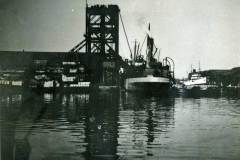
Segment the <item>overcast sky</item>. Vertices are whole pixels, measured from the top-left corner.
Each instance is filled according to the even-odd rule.
[[[233,67],[240,66],[240,0],[87,0],[90,5],[99,3],[119,5],[131,45],[133,45],[135,39],[142,42],[145,35],[148,22],[151,22],[151,32],[155,40],[156,46],[162,49],[161,58],[168,56],[174,59],[176,64],[176,74],[178,78],[186,77],[190,69],[191,63],[196,69],[200,60],[202,70],[211,69],[228,69]],[[16,50],[37,51],[67,51],[83,39],[83,35],[85,31],[85,0],[0,0],[0,50]],[[123,34],[122,26],[120,26],[120,54],[124,57],[129,57],[129,52],[125,38]]]

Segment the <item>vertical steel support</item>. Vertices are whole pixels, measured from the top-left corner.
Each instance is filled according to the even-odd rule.
[[[110,5],[106,6],[102,5],[97,5],[95,6],[87,7],[86,12],[86,53],[100,58],[94,60],[90,60],[90,64],[93,64],[92,70],[94,70],[93,81],[101,83],[104,85],[117,85],[119,77],[118,73],[119,69],[118,65],[119,51],[119,13],[120,11],[117,5]]]

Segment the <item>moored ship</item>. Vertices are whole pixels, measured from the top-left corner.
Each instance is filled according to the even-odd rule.
[[[215,84],[211,84],[208,77],[203,75],[200,70],[197,73],[196,69],[192,69],[194,70],[188,75],[188,80],[184,81],[184,90],[188,93],[193,94],[204,94],[215,93],[213,94],[219,93],[220,89],[220,87]]]
[[[188,90],[194,89],[205,90],[207,87],[207,77],[201,75],[200,72],[196,72],[196,71],[194,68],[193,70],[190,74],[189,72],[188,78],[189,79],[185,81],[184,84],[184,88]]]
[[[150,91],[151,92],[166,93],[170,88],[174,81],[174,63],[172,59],[168,57],[164,58],[162,62],[155,58],[157,51],[158,53],[158,48],[156,48],[153,37],[150,36],[150,24],[148,29],[149,31],[146,36],[147,39],[146,58],[145,60],[144,57],[140,52],[139,49],[139,45],[137,46],[135,42],[134,53],[134,54],[135,55],[131,56],[131,59],[128,63],[130,67],[129,68],[126,72],[125,75],[126,76],[124,86],[127,91],[142,91],[146,92]]]

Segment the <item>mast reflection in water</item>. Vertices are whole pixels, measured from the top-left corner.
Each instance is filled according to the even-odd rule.
[[[161,142],[163,137],[166,137],[166,133],[168,132],[168,128],[173,127],[174,121],[174,99],[168,98],[164,99],[159,97],[146,97],[139,95],[130,94],[126,94],[122,96],[122,102],[121,106],[119,110],[119,119],[118,124],[119,122],[118,135],[119,135],[118,142],[118,155],[120,156],[127,157],[131,159],[136,158],[144,158],[146,154],[148,156],[152,156],[155,154],[159,155],[159,150],[154,150],[154,148],[160,148],[162,143]]]
[[[240,101],[237,99],[227,99],[222,97],[216,98],[207,98],[207,97],[195,99],[191,98],[163,98],[156,96],[148,96],[110,92],[105,92],[89,94],[37,94],[26,92],[20,94],[16,94],[5,92],[0,92],[1,126],[1,160],[54,159],[123,159],[176,159],[180,158],[189,159],[204,159],[208,158],[223,159],[236,159],[240,157],[238,150],[240,148],[239,141],[240,121],[239,117],[240,113],[239,107]]]

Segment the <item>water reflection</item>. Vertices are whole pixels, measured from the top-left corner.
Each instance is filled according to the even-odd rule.
[[[205,159],[210,157],[217,159],[227,159],[230,157],[236,158],[240,156],[236,149],[240,147],[239,143],[240,136],[238,136],[240,129],[239,117],[240,113],[239,107],[240,101],[237,99],[203,97],[191,98],[165,98],[154,95],[142,95],[113,92],[102,92],[87,94],[36,94],[29,92],[20,93],[18,94],[1,92],[0,95],[1,149],[1,160],[54,159],[152,159],[173,159],[177,158],[190,159]],[[216,154],[212,157],[209,150]],[[224,149],[225,144],[228,148]]]
[[[90,95],[89,105],[88,106],[85,111],[86,115],[86,129],[85,127],[86,133],[86,142],[88,143],[87,147],[87,151],[85,153],[86,159],[116,159],[117,133],[118,124],[117,123],[118,119],[119,93],[117,92],[106,92],[104,93],[94,93]]]
[[[10,159],[10,160],[14,158],[13,152],[14,146],[15,141],[14,140],[15,133],[14,132],[15,128],[15,124],[17,120],[17,116],[20,111],[21,107],[21,99],[22,99],[21,95],[10,95],[2,94],[2,95],[0,98],[0,106],[1,126],[1,158],[4,159]],[[7,121],[5,122],[5,124],[3,120]],[[4,108],[1,106],[5,106]],[[16,98],[13,97],[18,97]]]
[[[204,91],[187,91],[181,90],[181,92],[176,92],[175,97],[178,96],[185,98],[221,98],[225,97],[230,98],[239,98],[240,96],[240,90],[237,88],[217,88],[215,89],[211,89]]]
[[[162,147],[161,138],[165,137],[170,128],[174,126],[174,99],[169,98],[153,97],[152,96],[148,97],[140,95],[130,94],[126,94],[122,96],[122,105],[119,111],[119,125],[118,132],[119,136],[118,141],[118,155],[125,158],[130,159],[137,158],[143,158],[146,156],[154,156],[156,149],[160,149]]]

